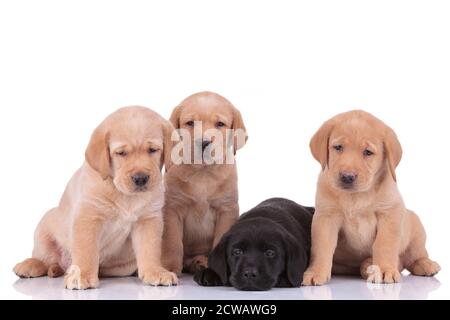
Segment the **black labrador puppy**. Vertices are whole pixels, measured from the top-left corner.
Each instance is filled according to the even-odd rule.
[[[314,208],[302,206],[290,200],[279,198],[273,198],[263,202],[240,217],[237,223],[224,235],[219,243],[209,255],[208,268],[199,269],[194,276],[194,280],[201,286],[232,286],[239,290],[252,291],[265,291],[277,287],[300,287],[304,272],[309,264],[309,260],[311,241],[311,227]]]

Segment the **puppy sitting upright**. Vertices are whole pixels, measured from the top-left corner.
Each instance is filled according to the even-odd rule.
[[[60,277],[67,271],[65,279],[65,287],[69,289],[85,289],[98,287],[98,276],[130,276],[137,270],[140,277],[146,285],[172,285],[177,283],[176,275],[164,269],[161,264],[161,242],[163,229],[162,208],[164,204],[164,189],[161,172],[164,161],[169,159],[173,126],[156,113],[144,107],[127,107],[118,110],[106,118],[93,133],[86,151],[86,161],[71,179],[63,195],[59,206],[47,212],[36,229],[34,248],[32,258],[16,265],[14,272],[21,277],[31,278],[47,275],[51,277]]]
[[[244,124],[240,113],[230,102],[220,95],[209,92],[201,92],[184,99],[179,106],[174,109],[170,119],[174,127],[179,130],[183,145],[187,144],[186,148],[182,150],[183,161],[168,168],[165,178],[166,186],[166,204],[164,210],[163,265],[169,270],[179,274],[184,270],[193,273],[199,265],[207,266],[207,256],[213,247],[217,245],[223,235],[235,222],[239,217],[237,178],[237,172],[234,156],[236,150],[243,146],[247,138]]]
[[[313,218],[311,264],[303,278],[303,285],[322,285],[329,281],[332,274],[360,274],[369,281],[376,283],[392,283],[401,281],[400,272],[405,268],[416,276],[432,276],[440,271],[439,265],[429,259],[425,246],[426,240],[425,231],[417,215],[406,208],[397,186],[395,170],[402,158],[402,148],[393,130],[369,113],[362,111],[352,111],[338,115],[325,123],[311,139],[311,150],[313,155],[323,166],[319,177],[316,201],[316,212]]]
[[[308,265],[311,241],[310,236],[314,208],[304,207],[290,200],[279,198],[273,198],[263,202],[240,217],[237,223],[231,227],[211,253],[209,257],[209,267],[198,270],[195,275],[194,280],[202,286],[233,286],[237,289],[247,291],[265,291],[275,287],[299,287],[301,283],[301,278]]]

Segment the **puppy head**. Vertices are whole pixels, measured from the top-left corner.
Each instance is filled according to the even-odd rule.
[[[148,108],[134,106],[122,108],[110,115],[97,127],[92,135],[85,154],[87,163],[105,179],[111,178],[116,188],[123,193],[128,195],[150,191],[162,182],[161,170],[164,163],[168,163],[170,158],[171,136],[173,128],[169,122]]]
[[[335,188],[352,192],[364,192],[370,189],[382,178],[389,176],[396,182],[395,170],[402,158],[402,149],[394,131],[380,120],[365,111],[351,111],[339,115],[325,122],[319,130],[313,137],[310,145],[313,156],[321,163],[324,173]],[[390,175],[385,174],[390,171]]]
[[[227,154],[228,148],[232,148],[233,154],[239,149],[243,147],[247,140],[247,135],[245,126],[240,112],[225,98],[215,93],[209,92],[202,92],[191,95],[181,102],[173,111],[170,120],[175,129],[182,129],[182,131],[189,133],[191,159],[194,159],[195,152],[199,152],[202,164],[204,166],[209,154],[215,155],[216,150],[220,150],[223,157]]]
[[[229,283],[237,289],[247,291],[266,291],[276,286],[283,277],[294,287],[299,287],[301,283],[301,270],[306,269],[308,261],[306,253],[298,244],[296,240],[282,227],[270,220],[262,218],[256,218],[240,222],[234,226],[221,240],[209,257],[209,267],[219,275],[223,284]]]

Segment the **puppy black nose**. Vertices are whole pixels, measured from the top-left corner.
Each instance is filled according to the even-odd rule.
[[[244,271],[243,276],[248,279],[255,278],[258,276],[258,270],[257,272],[256,268],[250,268],[245,270]]]
[[[204,151],[212,142],[213,141],[207,140],[203,140],[202,143],[202,151]]]
[[[146,185],[149,180],[149,175],[148,175],[144,173],[138,173],[132,176],[132,180],[136,186],[141,187]]]
[[[340,175],[340,179],[342,183],[343,184],[348,186],[354,184],[357,178],[357,174],[352,172],[342,172]]]

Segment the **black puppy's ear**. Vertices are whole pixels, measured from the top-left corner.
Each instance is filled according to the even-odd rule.
[[[229,237],[226,233],[217,245],[210,254],[208,258],[208,267],[214,271],[220,278],[223,285],[226,286],[228,283],[229,272],[227,254],[228,241]]]
[[[308,266],[308,259],[307,248],[302,248],[295,239],[295,238],[288,234],[284,236],[286,251],[286,263],[285,261],[286,269],[286,275],[288,280],[293,287],[300,287],[302,282],[304,272]]]

